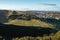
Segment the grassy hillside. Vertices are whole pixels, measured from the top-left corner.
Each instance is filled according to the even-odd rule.
[[[23,26],[36,26],[40,27],[38,26],[43,27],[49,27],[50,28],[55,26],[46,22],[42,22],[44,21],[34,19],[30,20],[26,21],[28,20],[22,20],[14,19],[16,20],[12,20],[7,23],[4,24],[10,24]]]
[[[56,25],[56,29],[58,28],[59,30],[56,32],[56,34],[54,34],[53,33],[48,36],[47,35],[45,35],[41,37],[41,36],[32,37],[32,36],[16,37],[16,38],[12,38],[12,40],[60,40],[60,20],[50,20],[50,19],[39,19],[36,16],[32,16],[32,13],[34,14],[37,14],[35,12],[32,12],[32,13],[31,12],[23,12],[23,11],[8,11],[7,12],[2,10],[2,11],[0,11],[0,20],[3,24],[5,20],[7,20],[8,22],[5,23],[5,24],[9,24],[10,25],[10,24],[13,24],[13,25],[19,25],[19,27],[23,27],[23,26],[26,27],[26,26],[29,27],[29,26],[32,26],[32,29],[34,27],[35,28],[35,27],[51,28],[52,29],[55,28]],[[7,33],[7,34],[10,34],[11,33],[12,34],[13,33],[14,34],[16,32],[18,36],[18,33],[20,34],[19,32],[21,32],[25,34],[23,31],[20,31],[24,29],[19,30],[20,28],[18,29],[15,28],[15,26],[13,27],[13,26],[11,27],[12,29],[10,29],[10,28],[8,29],[9,26],[7,27],[4,26],[3,28],[5,27],[6,28],[6,30],[4,28],[3,35],[4,35],[4,32],[5,34]],[[53,15],[57,17],[60,14],[58,13],[58,15],[57,15],[57,12],[56,15]],[[52,32],[54,32],[48,29],[45,29],[48,30]],[[41,32],[46,30],[41,30],[39,32],[41,31]],[[2,32],[1,29],[0,32]],[[31,31],[28,31],[28,32],[31,32]],[[4,13],[3,15],[2,13]],[[11,15],[13,15],[12,17]],[[12,21],[11,19],[13,19]],[[13,32],[11,33],[11,31]],[[52,14],[53,12],[51,13]],[[18,31],[15,30],[18,30]],[[9,18],[9,17],[11,17]],[[6,18],[8,18],[6,19]],[[10,18],[12,18],[10,19]],[[50,12],[49,13],[50,13]],[[27,13],[28,13],[28,14]],[[30,13],[31,13],[31,14]],[[32,18],[31,17],[32,17]],[[8,19],[9,19],[9,20]],[[1,26],[1,25],[0,25]],[[8,30],[7,29],[8,29]],[[14,30],[14,31],[13,31]],[[34,30],[35,31],[35,30]],[[37,30],[36,30],[37,31]],[[10,32],[10,33],[9,32]],[[14,33],[13,33],[14,32]],[[18,33],[17,32],[18,32]],[[43,32],[44,33],[44,32]],[[38,33],[39,34],[39,33]],[[15,35],[14,35],[15,36]],[[21,35],[20,36],[21,36]]]
[[[14,19],[16,20],[12,20],[5,24],[10,24],[19,25],[23,26],[21,25],[26,26],[33,26],[44,27],[53,28],[53,27],[57,26],[57,28],[60,28],[60,24],[59,26],[60,22],[60,20],[47,20],[49,19],[42,20],[38,20],[34,19],[30,20],[22,20]],[[55,33],[57,34],[53,34],[53,33],[48,36],[46,35],[48,34],[41,36],[43,37],[39,36],[34,37],[30,36],[26,36],[19,38],[20,37],[12,38],[12,40],[60,40],[60,30],[59,30]],[[56,26],[54,26],[54,25],[55,25]]]

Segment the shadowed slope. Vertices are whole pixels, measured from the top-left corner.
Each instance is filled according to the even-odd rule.
[[[41,21],[49,23],[53,25],[54,25],[55,28],[60,30],[60,20],[52,19],[47,19],[49,18],[45,19],[41,18],[43,19],[40,19]]]
[[[52,33],[56,34],[55,33],[59,30],[57,30],[50,28],[37,27],[29,26],[30,27],[26,26],[22,26],[12,25],[1,24],[0,22],[0,35],[4,37],[2,38],[5,38],[7,40],[11,40],[13,38],[18,37],[31,36],[35,37],[38,36],[43,36],[44,34],[48,35]]]

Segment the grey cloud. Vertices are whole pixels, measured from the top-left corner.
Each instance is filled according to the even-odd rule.
[[[45,5],[56,6],[56,4],[52,4],[46,3],[41,3],[39,4]]]

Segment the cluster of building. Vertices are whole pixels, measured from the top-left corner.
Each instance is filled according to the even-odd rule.
[[[60,18],[60,13],[56,12],[36,12],[32,14],[40,18],[44,18],[55,19],[59,20]]]

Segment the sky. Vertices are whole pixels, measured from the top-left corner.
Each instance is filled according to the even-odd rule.
[[[0,0],[0,9],[1,9],[5,10],[3,9],[12,10],[33,10],[46,11],[60,11],[60,0]]]

